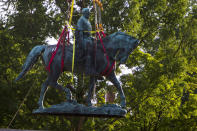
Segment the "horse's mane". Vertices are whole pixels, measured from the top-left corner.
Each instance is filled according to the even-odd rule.
[[[118,48],[125,48],[123,47],[127,46],[129,40],[133,38],[133,37],[123,32],[117,32],[110,34],[103,38],[102,39],[104,46],[105,49],[109,57],[114,57],[114,53],[113,55],[112,52],[115,53],[113,52],[114,48],[116,50]],[[101,40],[99,40],[101,39],[97,40],[97,49],[103,51],[104,53],[103,45],[101,44]],[[130,39],[127,39],[128,38]]]
[[[103,43],[107,43],[109,41],[114,39],[115,37],[119,36],[128,37],[130,39],[135,39],[135,38],[123,32],[117,32],[113,33],[109,35],[102,39],[103,41]],[[100,40],[98,40],[97,43],[99,42],[100,44]]]

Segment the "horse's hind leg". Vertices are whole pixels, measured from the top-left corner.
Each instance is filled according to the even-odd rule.
[[[57,79],[58,79],[60,74],[61,73],[57,74],[59,72],[54,73],[56,74],[53,73],[49,73],[48,76],[47,80],[43,83],[41,87],[43,88],[41,88],[40,97],[38,103],[40,109],[43,109],[44,108],[43,103],[45,95],[49,85],[52,87],[53,87],[60,90],[60,91],[64,91],[66,93],[66,97],[67,101],[71,101],[71,96],[72,98],[71,92],[69,88],[65,88],[60,85],[57,83]]]
[[[71,92],[69,88],[65,88],[57,83],[57,81],[61,73],[59,69],[59,71],[57,70],[56,70],[50,74],[50,80],[49,84],[50,86],[55,88],[61,91],[65,92],[66,96],[66,100],[69,101],[71,101],[72,97],[72,96]]]
[[[66,96],[66,100],[70,102],[72,100],[72,96],[71,92],[69,88],[65,88],[57,83],[57,81],[55,82],[56,81],[52,82],[51,81],[50,86],[51,86],[61,91],[65,92]]]
[[[126,106],[126,102],[124,93],[120,84],[116,77],[115,73],[113,71],[108,77],[107,75],[107,79],[111,81],[117,89],[119,93],[121,100],[120,104],[122,108],[125,108]]]
[[[41,88],[40,97],[38,103],[40,109],[43,109],[44,108],[43,103],[44,97],[46,92],[48,88],[49,82],[48,77],[47,80],[43,83],[41,87],[43,88]]]

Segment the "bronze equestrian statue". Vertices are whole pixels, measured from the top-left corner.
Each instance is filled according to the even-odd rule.
[[[109,65],[111,66],[114,61],[114,60],[120,63],[120,64],[124,64],[126,61],[128,57],[137,46],[138,46],[139,42],[138,40],[124,33],[120,32],[116,32],[104,38],[103,40],[106,51],[109,56]],[[42,85],[40,96],[40,98],[38,102],[39,108],[43,108],[43,104],[44,96],[47,90],[48,86],[50,86],[61,90],[65,92],[66,92],[66,98],[68,101],[71,100],[70,90],[67,88],[65,88],[58,84],[57,81],[61,73],[61,59],[62,49],[59,49],[51,65],[51,70],[52,71],[48,72],[48,76],[46,80]],[[24,76],[31,68],[36,62],[40,55],[43,58],[45,66],[47,66],[51,57],[51,55],[53,51],[56,47],[56,45],[49,45],[51,46],[43,45],[38,45],[33,48],[29,54],[23,66],[22,72],[19,75],[16,79],[17,80],[18,80]],[[97,41],[97,50],[95,53],[95,60],[97,64],[95,65],[96,74],[99,74],[104,71],[106,67],[108,63],[108,62],[104,53],[103,48],[100,43],[100,41]],[[121,108],[126,106],[126,102],[124,93],[120,84],[116,77],[115,73],[113,69],[107,77],[106,75],[106,79],[112,82],[117,89],[120,95],[121,101],[120,106],[121,104]],[[73,49],[72,45],[65,47],[64,62],[64,66],[63,71],[72,71],[72,57]],[[85,73],[86,67],[86,63],[82,60],[78,58],[77,59],[78,55],[76,52],[75,56],[76,56],[74,67],[74,73],[78,73],[81,74]],[[87,100],[89,106],[91,106],[91,98],[93,91],[93,89],[99,75],[91,75],[90,80],[89,90]]]
[[[125,108],[126,104],[125,96],[121,86],[115,75],[114,68],[112,68],[114,61],[119,62],[118,66],[120,64],[124,64],[129,56],[139,44],[139,41],[133,37],[122,32],[117,32],[110,35],[104,38],[103,39],[104,47],[107,53],[105,53],[102,45],[99,39],[97,42],[97,48],[95,52],[93,44],[93,38],[91,38],[89,33],[84,31],[86,30],[91,31],[91,25],[89,25],[88,20],[87,20],[89,16],[85,16],[89,11],[83,9],[83,14],[85,18],[82,17],[79,19],[77,27],[77,32],[79,36],[77,40],[77,44],[75,56],[74,67],[74,73],[78,74],[82,74],[84,73],[90,76],[90,82],[88,94],[87,99],[88,106],[92,106],[91,102],[93,91],[94,86],[98,79],[98,78],[102,76],[102,72],[105,70],[107,65],[111,69],[107,69],[108,74],[105,76],[107,80],[111,81],[118,91],[120,96],[121,100],[120,104],[122,108]],[[40,109],[44,108],[43,103],[44,97],[47,90],[48,86],[50,86],[65,92],[67,101],[72,101],[72,96],[69,88],[65,88],[58,84],[57,81],[61,73],[61,60],[62,50],[63,46],[60,46],[54,58],[50,68],[50,72],[48,72],[48,76],[46,80],[41,87],[40,97],[38,103]],[[48,66],[52,53],[56,49],[56,45],[38,45],[33,48],[29,54],[23,66],[22,71],[16,79],[17,81],[24,76],[31,68],[36,62],[39,57],[42,56],[44,62],[44,66]],[[72,71],[72,63],[73,47],[70,43],[70,46],[66,46],[64,50],[64,64],[63,71]],[[80,22],[87,22],[86,24],[82,24],[80,26]],[[91,69],[91,72],[86,70]],[[81,28],[82,25],[85,28]],[[81,19],[87,19],[85,20],[80,20]],[[84,26],[85,25],[88,27],[87,28]],[[106,54],[108,56],[107,60]]]

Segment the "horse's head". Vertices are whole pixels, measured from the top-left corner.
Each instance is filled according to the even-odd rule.
[[[122,35],[122,42],[120,42],[120,45],[118,50],[118,54],[116,58],[116,60],[120,62],[120,64],[122,64],[126,63],[126,59],[127,60],[129,56],[134,50],[138,45],[139,44],[139,40],[135,39],[135,38],[125,34],[126,35]]]

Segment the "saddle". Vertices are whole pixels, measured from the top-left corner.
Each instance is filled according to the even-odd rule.
[[[94,55],[95,51],[95,39],[91,37],[86,38],[83,42],[82,42],[78,40],[76,40],[76,54],[79,59],[85,59],[85,58],[88,54],[88,53],[92,55],[90,56],[94,56],[95,54]]]

